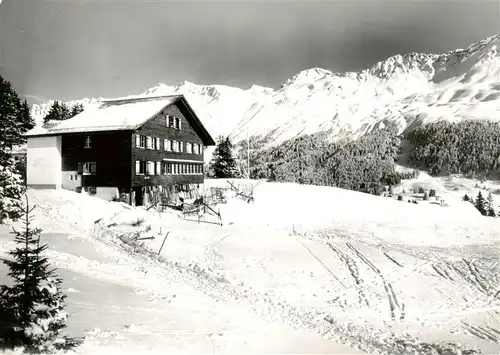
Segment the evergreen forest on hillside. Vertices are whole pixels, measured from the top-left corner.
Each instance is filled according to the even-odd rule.
[[[499,178],[500,138],[500,124],[489,121],[466,120],[458,122],[450,122],[442,121],[421,126],[406,135],[406,137],[413,147],[410,159],[410,163],[420,168],[427,170],[433,175],[464,174],[469,177],[488,177]]]
[[[324,132],[301,136],[284,142],[278,146],[263,148],[263,143],[256,137],[250,141],[250,177],[268,179],[273,181],[332,186],[375,194],[380,194],[384,187],[398,184],[401,180],[415,177],[419,172],[403,173],[395,172],[395,165],[401,152],[401,140],[406,139],[412,147],[409,162],[411,167],[427,171],[432,175],[464,174],[468,177],[495,178],[500,177],[500,124],[489,121],[466,120],[458,122],[441,121],[420,126],[405,135],[398,135],[393,128],[375,130],[355,140],[342,139],[333,143],[328,141],[328,132]],[[247,142],[241,142],[236,145],[239,161],[245,161],[247,154]]]

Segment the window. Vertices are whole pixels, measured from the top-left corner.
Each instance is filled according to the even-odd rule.
[[[96,163],[94,162],[81,162],[83,163],[78,163],[78,173],[84,175],[95,175],[96,173]]]
[[[186,143],[186,152],[190,154],[194,153],[193,152],[193,144],[191,143]]]
[[[91,138],[90,136],[86,136],[85,139],[84,148],[91,148]]]
[[[181,122],[180,118],[175,118],[175,128],[180,130],[181,128]]]
[[[151,137],[152,142],[151,145],[151,149],[158,150],[160,150],[160,139],[155,137]]]
[[[146,172],[146,162],[144,161],[136,161],[136,175],[144,175]]]
[[[173,174],[178,174],[178,164],[174,163],[172,163],[172,170]]]
[[[181,142],[177,141],[173,140],[175,141],[172,141],[172,150],[175,152],[181,152],[182,150],[181,146]]]
[[[154,175],[155,163],[151,161],[147,161],[146,166],[146,175]]]
[[[148,137],[150,136],[146,137],[146,148],[148,149],[152,149],[152,137]]]
[[[167,167],[166,165],[166,174],[172,174],[172,163],[166,163]]]
[[[156,175],[160,175],[161,173],[161,165],[162,165],[160,161],[156,162],[156,167],[155,171]]]
[[[169,115],[167,115],[167,127],[172,128],[174,128],[174,117]]]
[[[167,151],[171,151],[171,141],[167,139],[164,139],[164,150]]]
[[[146,146],[146,137],[138,134],[136,136],[136,147],[139,148],[145,148]]]
[[[184,143],[182,142],[178,142],[179,148],[179,152],[184,152]]]

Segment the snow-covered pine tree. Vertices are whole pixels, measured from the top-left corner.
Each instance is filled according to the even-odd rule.
[[[22,199],[25,192],[25,187],[21,177],[16,171],[15,162],[13,158],[9,158],[5,164],[0,164],[0,225],[11,220],[16,220],[23,215],[23,206]]]
[[[49,260],[41,254],[49,247],[45,244],[40,246],[40,237],[42,230],[31,226],[33,218],[31,214],[33,210],[26,201],[23,223],[24,230],[20,231],[13,228],[15,238],[16,248],[7,252],[13,260],[3,260],[9,269],[8,276],[14,280],[12,286],[0,285],[0,345],[6,348],[24,347],[25,351],[32,353],[52,353],[59,349],[68,349],[77,345],[77,340],[60,335],[68,316],[64,309],[66,296],[61,290],[62,280],[56,276],[54,269],[50,269]]]

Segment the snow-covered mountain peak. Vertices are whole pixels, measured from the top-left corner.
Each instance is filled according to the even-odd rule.
[[[276,91],[272,88],[266,87],[258,85],[253,85],[247,90],[254,95],[271,95]]]
[[[173,93],[177,90],[175,86],[170,86],[166,84],[162,83],[158,83],[158,84],[150,88],[143,93],[145,95],[161,95],[167,93]]]
[[[172,85],[160,83],[142,93],[148,95],[184,94],[213,137],[220,135],[230,135],[236,141],[256,134],[274,145],[299,135],[329,130],[336,138],[359,136],[377,128],[394,125],[402,131],[414,125],[442,120],[479,119],[500,120],[500,35],[495,35],[473,44],[464,49],[453,50],[441,54],[423,53],[396,54],[365,69],[355,72],[335,73],[328,69],[312,68],[296,73],[279,88],[275,89],[254,85],[245,90],[225,85],[200,85],[187,81]],[[52,102],[41,105],[34,105],[32,111],[36,118],[46,114]],[[69,104],[82,102],[85,107],[97,104],[101,99],[83,99]]]
[[[282,83],[282,87],[290,86],[294,84],[305,84],[312,83],[316,81],[324,79],[333,75],[332,71],[325,69],[316,67],[311,69],[303,70],[299,72],[294,75],[283,84]]]

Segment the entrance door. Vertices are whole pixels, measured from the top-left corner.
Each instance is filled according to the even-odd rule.
[[[144,197],[144,189],[141,187],[136,187],[134,188],[135,196],[135,206],[141,206],[143,205]]]

